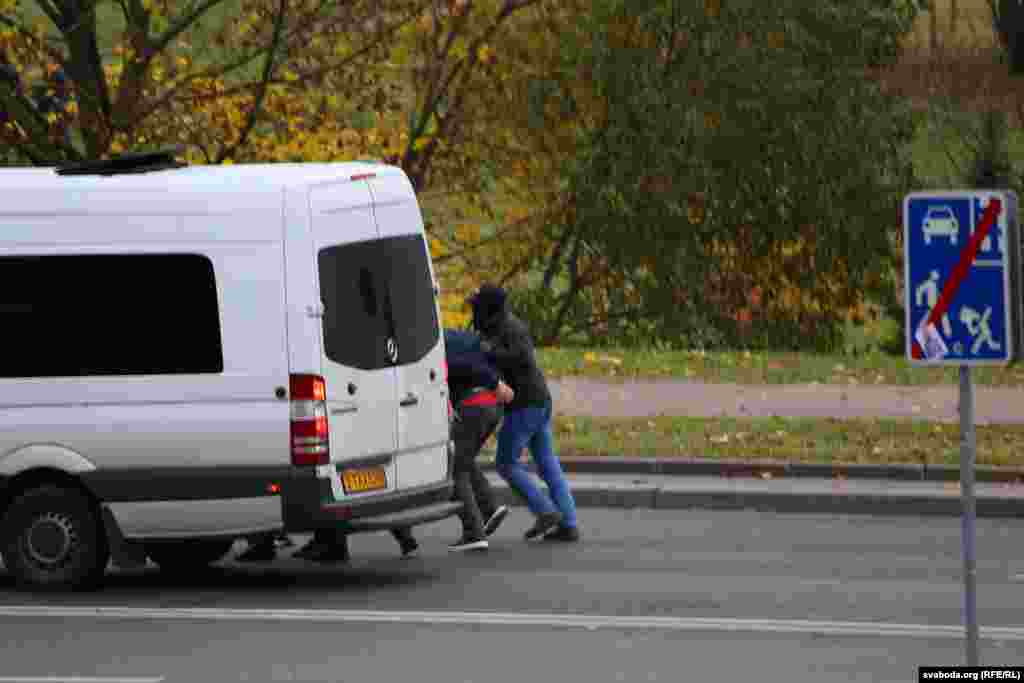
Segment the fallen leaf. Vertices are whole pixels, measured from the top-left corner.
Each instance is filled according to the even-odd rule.
[[[872,452],[875,455],[879,455],[883,452],[881,448],[877,446],[873,447]]]
[[[710,442],[721,444],[725,444],[729,442],[730,438],[728,434],[724,434],[719,436],[714,436],[710,438]]]
[[[585,361],[590,362],[597,362],[597,355],[592,352],[586,352],[583,357]]]

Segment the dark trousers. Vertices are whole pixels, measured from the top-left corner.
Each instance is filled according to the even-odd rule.
[[[452,437],[455,443],[453,470],[455,489],[455,498],[464,504],[460,515],[465,535],[474,538],[484,538],[483,526],[486,519],[493,515],[496,509],[495,499],[490,483],[481,470],[476,459],[483,445],[496,429],[501,419],[501,409],[497,406],[472,406],[459,409],[459,419],[453,424]]]
[[[455,443],[455,452],[453,461],[454,499],[463,503],[463,508],[459,514],[465,536],[476,539],[484,538],[484,524],[497,510],[496,500],[489,481],[480,469],[476,459],[483,445],[495,431],[501,420],[502,410],[499,406],[472,406],[459,408],[458,417],[452,427],[452,438]],[[392,534],[400,544],[408,542],[413,536],[409,528],[392,529]]]

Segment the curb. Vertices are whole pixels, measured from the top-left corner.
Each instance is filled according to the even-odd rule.
[[[934,516],[959,517],[963,514],[960,496],[936,495],[835,492],[809,493],[746,491],[731,489],[724,481],[721,490],[688,491],[680,487],[665,488],[626,483],[609,486],[573,484],[573,495],[578,508],[605,508],[672,510],[702,509],[713,510],[748,510],[781,513],[870,515],[875,516]],[[1024,499],[980,496],[976,500],[976,518],[1018,518],[1024,515]],[[524,508],[524,503],[504,482],[492,483],[492,488],[499,503]]]
[[[899,464],[854,464],[790,463],[778,461],[734,461],[679,457],[610,456],[565,456],[560,458],[564,471],[572,473],[694,476],[719,476],[725,478],[743,478],[758,477],[766,473],[776,478],[795,477],[829,479],[869,479],[880,480],[950,482],[961,480],[958,466]],[[975,467],[975,478],[978,483],[1024,483],[1024,468]],[[484,470],[494,470],[493,459],[478,461]]]

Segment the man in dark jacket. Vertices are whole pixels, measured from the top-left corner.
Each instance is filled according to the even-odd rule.
[[[498,506],[486,476],[481,472],[476,459],[483,445],[496,429],[501,419],[501,404],[514,399],[513,390],[500,379],[496,371],[482,351],[479,337],[471,332],[448,329],[444,331],[448,377],[449,395],[454,408],[452,435],[455,445],[453,468],[456,499],[464,503],[460,513],[463,529],[461,538],[449,546],[450,551],[484,550],[489,544],[485,537],[492,535],[507,514],[508,506]],[[415,542],[409,529],[395,531],[396,538],[403,548]]]
[[[520,496],[524,497],[530,510],[536,515],[536,523],[524,534],[528,540],[542,535],[545,540],[571,542],[579,540],[574,499],[554,449],[552,429],[552,398],[536,358],[533,342],[526,325],[506,309],[507,294],[499,287],[484,284],[470,300],[473,311],[473,325],[480,332],[483,342],[482,348],[514,391],[514,399],[506,407],[504,420],[498,436],[497,471]],[[550,499],[536,487],[526,469],[518,460],[524,447],[529,448],[540,475],[550,489]]]

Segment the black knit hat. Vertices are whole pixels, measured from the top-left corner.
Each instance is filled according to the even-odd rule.
[[[499,286],[484,283],[474,295],[470,297],[469,302],[473,309],[474,324],[479,328],[481,324],[485,322],[504,311],[507,299],[507,292]]]

